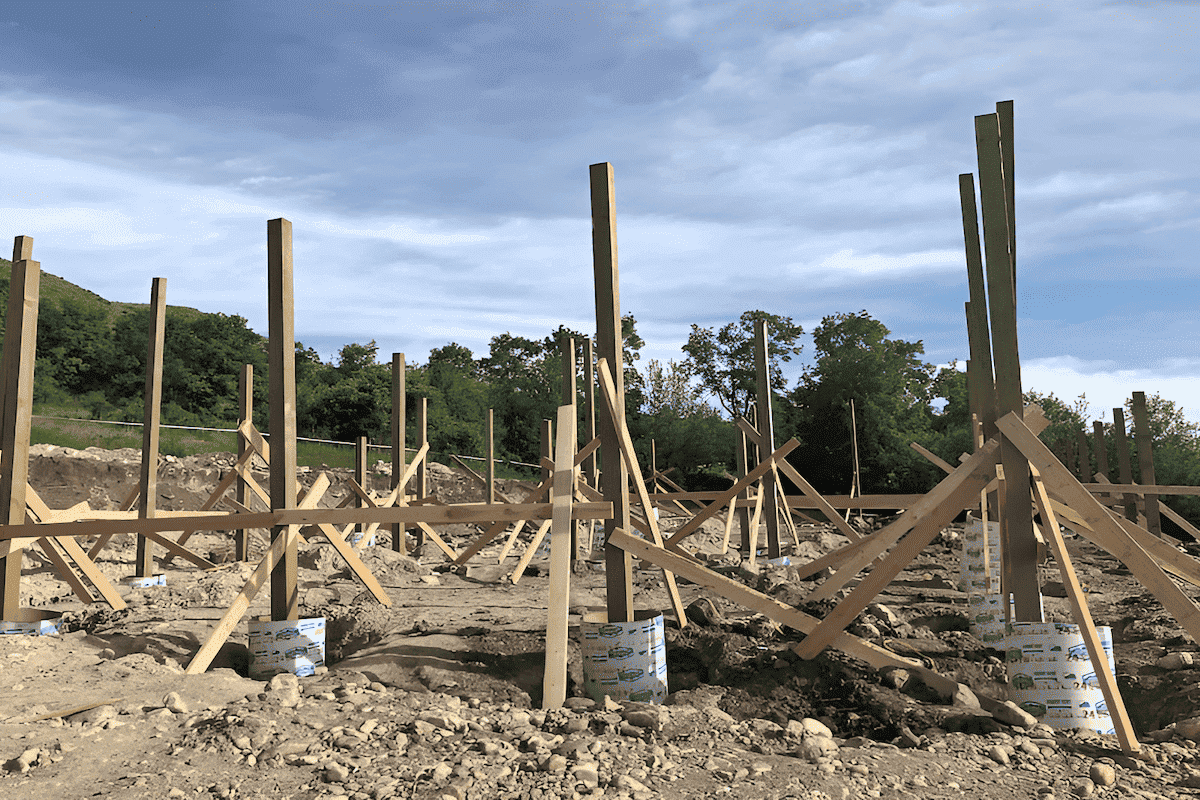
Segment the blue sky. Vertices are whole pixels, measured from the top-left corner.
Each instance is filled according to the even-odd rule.
[[[258,331],[266,330],[265,221],[283,215],[295,224],[296,337],[329,359],[344,343],[376,340],[382,358],[401,350],[413,362],[453,340],[484,356],[489,338],[505,331],[538,339],[558,326],[594,330],[587,166],[603,160],[615,164],[623,311],[636,315],[648,358],[678,359],[692,323],[718,327],[754,307],[790,316],[810,330],[827,314],[865,309],[903,339],[922,339],[931,363],[966,360],[965,271],[956,175],[976,171],[972,118],[1011,98],[1016,118],[1019,333],[1026,387],[1070,399],[1084,391],[1098,418],[1137,389],[1175,399],[1200,421],[1200,157],[1200,5],[1196,2],[658,2],[162,3],[45,1],[2,6],[7,57],[0,67],[0,154],[5,172],[0,208],[9,235],[32,235],[43,268],[114,300],[146,302],[153,276],[167,277],[169,303],[246,316]]]

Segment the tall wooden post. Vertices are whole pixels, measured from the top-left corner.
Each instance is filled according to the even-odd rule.
[[[5,524],[24,524],[26,516],[26,493],[28,478],[28,455],[31,426],[34,372],[40,280],[40,263],[31,259],[32,237],[21,236],[15,238],[5,334],[3,418],[3,427],[0,431],[0,502],[5,502]],[[0,569],[0,595],[3,621],[20,621],[20,582],[25,542],[14,539]]]
[[[268,221],[269,377],[270,451],[270,492],[272,509],[278,510],[295,508],[297,494],[296,403],[292,226],[284,217]],[[271,574],[271,616],[274,621],[299,619],[297,550],[294,539],[290,537],[289,545]],[[271,534],[272,542],[287,534],[287,526],[275,526]]]
[[[1099,421],[1093,421],[1093,445],[1096,457],[1096,464],[1097,472],[1104,475],[1105,478],[1111,480],[1112,477],[1109,469],[1107,447],[1103,423]],[[1102,497],[1109,497],[1107,493]]]
[[[139,519],[149,519],[155,517],[157,493],[157,477],[159,453],[160,412],[162,392],[163,353],[165,340],[166,278],[156,277],[152,283],[150,307],[151,311],[145,382],[143,436],[140,476]],[[152,543],[144,537],[138,535],[134,575],[139,578],[148,578],[154,574]]]
[[[392,462],[391,489],[403,497],[404,488],[398,486],[406,467],[405,439],[406,409],[405,357],[403,353],[392,353],[392,381],[391,442]],[[393,523],[391,527],[392,549],[396,552],[407,553],[405,525],[402,523]]]
[[[368,482],[368,440],[366,436],[359,436],[356,440],[355,463],[355,482],[365,491],[369,491]],[[355,508],[362,508],[366,505],[361,496],[355,494]],[[360,523],[356,527],[359,534],[365,534],[368,524]]]
[[[586,338],[583,343],[584,389],[584,413],[587,441],[589,442],[597,436],[595,405],[595,364],[592,339]],[[596,456],[593,452],[587,456],[582,465],[583,473],[588,484],[594,488],[597,486]],[[589,521],[589,525],[595,524]]]
[[[560,349],[562,365],[562,405],[570,406],[571,411],[577,415],[577,367],[575,347],[575,341],[573,337],[563,337],[560,343]],[[570,559],[573,563],[579,556],[579,521],[570,522],[571,530]],[[572,425],[573,430],[577,430],[576,425]],[[577,440],[574,447],[578,447]]]
[[[1008,207],[1005,180],[1012,177],[1004,173],[1000,137],[1000,125],[996,114],[975,117],[981,201],[994,367],[998,415],[1022,412],[1023,404],[1016,321],[1016,300]],[[1000,521],[1005,590],[1013,594],[1017,621],[1042,621],[1041,601],[1037,570],[1038,545],[1034,535],[1031,505],[1029,501],[1030,474],[1027,460],[1012,443],[1005,439],[1001,443],[1001,460],[1006,478],[1004,508],[1006,512]]]
[[[757,426],[764,445],[759,448],[759,460],[767,458],[775,451],[773,424],[772,395],[770,385],[769,358],[766,321],[758,318],[755,322],[755,358],[757,378]],[[781,557],[777,505],[776,483],[772,476],[764,476],[761,484],[763,495],[763,515],[766,521],[768,558],[773,559]]]
[[[248,421],[252,424],[253,400],[253,365],[244,364],[239,375],[239,424]],[[245,529],[239,529],[235,532],[235,561],[249,561],[249,538]],[[238,477],[235,487],[235,499],[241,505],[245,506],[248,500],[247,496],[248,486],[243,478]],[[237,437],[237,454],[239,461],[244,455],[248,446],[246,438],[239,433]]]
[[[495,504],[495,459],[494,436],[494,409],[488,408],[486,418],[486,476],[487,486],[485,499],[488,504]]]
[[[1140,478],[1139,483],[1147,487],[1155,485],[1156,481],[1152,450],[1152,435],[1150,428],[1145,393],[1140,391],[1132,393],[1132,408],[1134,419],[1134,435],[1138,454]],[[1157,495],[1147,493],[1143,495],[1144,499],[1144,512],[1146,519],[1146,530],[1157,536],[1162,537],[1160,514]]]
[[[418,447],[423,449],[428,443],[428,398],[420,397],[417,404],[417,425]],[[416,472],[416,495],[418,499],[424,499],[428,493],[428,472],[427,465],[431,459],[428,453],[425,459]],[[423,545],[426,537],[423,529],[418,527],[414,531],[415,546],[419,547]]]
[[[987,293],[980,243],[978,213],[975,195],[973,174],[959,174],[959,186],[970,299],[966,304],[970,361],[974,369],[973,393],[985,436],[989,438],[996,434],[996,392],[988,318]]]
[[[540,428],[540,449],[539,451],[541,459],[553,459],[553,442],[552,421],[548,419],[543,419]],[[541,480],[544,482],[549,480],[552,475],[552,470],[543,463],[541,470]]]
[[[740,551],[749,558],[751,551],[750,509],[746,506],[740,506],[736,505],[739,500],[750,500],[750,492],[748,488],[742,491],[733,501],[735,505],[735,513],[740,537],[739,542]],[[751,445],[745,433],[739,428],[736,442],[737,450],[736,454],[737,458],[738,479],[744,478],[749,470],[749,453]]]
[[[1127,485],[1132,483],[1132,474],[1131,459],[1127,439],[1124,412],[1123,408],[1114,408],[1114,433],[1118,456],[1118,465],[1120,482]],[[1137,517],[1137,507],[1136,496],[1131,493],[1125,493],[1123,497],[1126,518],[1136,523]]]
[[[1088,439],[1085,431],[1082,427],[1076,430],[1077,438],[1077,446],[1079,462],[1079,477],[1081,482],[1088,483],[1092,482],[1091,473],[1091,459],[1089,454]]]
[[[622,322],[621,318],[613,170],[611,164],[604,162],[589,166],[595,294],[597,325],[597,357],[607,361],[616,385],[615,421],[606,414],[599,415],[597,426],[601,442],[601,490],[605,501],[613,504],[614,517],[605,521],[605,546],[608,622],[633,622],[632,556],[608,541],[615,529],[627,532],[631,530],[627,471],[620,452],[619,424],[623,423],[625,397],[624,392]]]

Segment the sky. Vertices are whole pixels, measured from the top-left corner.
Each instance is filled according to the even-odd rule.
[[[504,332],[540,339],[559,327],[595,331],[587,165],[613,163],[623,307],[646,342],[641,362],[677,360],[693,324],[718,328],[753,308],[791,317],[810,333],[826,315],[865,310],[902,339],[922,341],[931,364],[966,361],[966,276],[957,175],[977,171],[973,118],[1010,99],[1015,109],[1018,328],[1024,387],[1071,400],[1084,393],[1093,418],[1107,419],[1132,391],[1160,393],[1200,422],[1200,134],[1200,2],[962,2],[428,2],[41,2],[0,9],[8,56],[0,66],[0,216],[9,235],[31,235],[41,267],[114,301],[147,302],[153,276],[166,277],[168,303],[247,317],[252,328],[266,334],[266,220],[283,216],[294,225],[296,337],[330,361],[346,343],[376,341],[382,362],[403,351],[411,364],[453,340],[484,357],[490,338]],[[794,383],[813,349],[810,342],[787,372]]]

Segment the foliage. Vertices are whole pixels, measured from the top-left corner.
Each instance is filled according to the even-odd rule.
[[[802,347],[795,342],[803,333],[802,326],[793,323],[791,318],[755,310],[744,312],[738,321],[729,323],[716,331],[693,324],[690,336],[682,349],[687,357],[684,362],[690,373],[698,377],[703,387],[715,396],[723,409],[731,416],[749,416],[757,391],[756,371],[754,357],[754,325],[757,320],[766,320],[770,384],[772,392],[782,392],[787,388],[780,364],[801,353]]]

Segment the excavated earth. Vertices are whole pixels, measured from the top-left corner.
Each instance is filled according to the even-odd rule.
[[[851,631],[906,656],[920,658],[971,689],[946,698],[899,669],[882,674],[833,650],[804,662],[791,649],[803,636],[682,580],[679,585],[692,620],[683,629],[667,618],[668,702],[655,706],[584,697],[577,639],[580,615],[605,603],[599,560],[581,561],[572,577],[570,679],[566,708],[540,711],[548,580],[542,554],[516,585],[508,578],[530,535],[499,565],[499,539],[464,567],[452,569],[441,552],[428,544],[410,558],[392,552],[384,539],[363,556],[392,599],[390,608],[377,603],[318,534],[300,548],[301,612],[327,619],[327,664],[311,677],[249,680],[246,624],[239,626],[206,674],[187,676],[182,671],[245,582],[253,565],[231,562],[231,541],[224,534],[198,533],[187,546],[221,565],[206,572],[178,559],[160,562],[166,586],[121,590],[129,608],[81,604],[35,548],[24,557],[23,605],[61,613],[60,636],[0,636],[0,798],[268,798],[382,800],[386,798],[909,798],[1199,798],[1200,648],[1115,559],[1076,537],[1068,540],[1094,618],[1113,628],[1119,685],[1143,746],[1137,758],[1122,755],[1114,737],[1033,725],[981,709],[976,697],[1007,698],[1002,654],[968,633],[966,596],[953,587],[962,549],[961,526],[950,526],[855,622]],[[31,462],[31,483],[53,509],[87,500],[93,508],[117,508],[138,478],[138,451],[77,451],[39,445]],[[735,553],[719,554],[723,525],[711,522],[689,540],[715,568],[788,603],[799,603],[822,577],[801,581],[792,567],[750,570]],[[198,509],[234,458],[220,454],[167,461],[158,478],[159,509]],[[466,474],[431,465],[432,492],[443,502],[479,502],[479,488]],[[806,561],[846,542],[832,527],[801,526],[793,558]],[[117,538],[99,555],[98,564],[114,583],[131,574],[135,543]],[[644,608],[668,607],[659,570],[639,565],[634,596]],[[460,549],[479,532],[474,526],[442,526],[441,536]],[[344,473],[329,470],[333,484],[322,505],[335,506],[348,496]],[[1047,619],[1069,621],[1067,600],[1047,596]],[[381,464],[369,488],[382,492],[390,480]],[[269,614],[266,592],[251,604],[250,616]],[[1059,577],[1052,565],[1044,567],[1048,593]],[[512,481],[502,495],[518,501],[521,486]],[[301,481],[310,486],[318,471],[302,470]],[[665,530],[682,524],[663,512]]]

